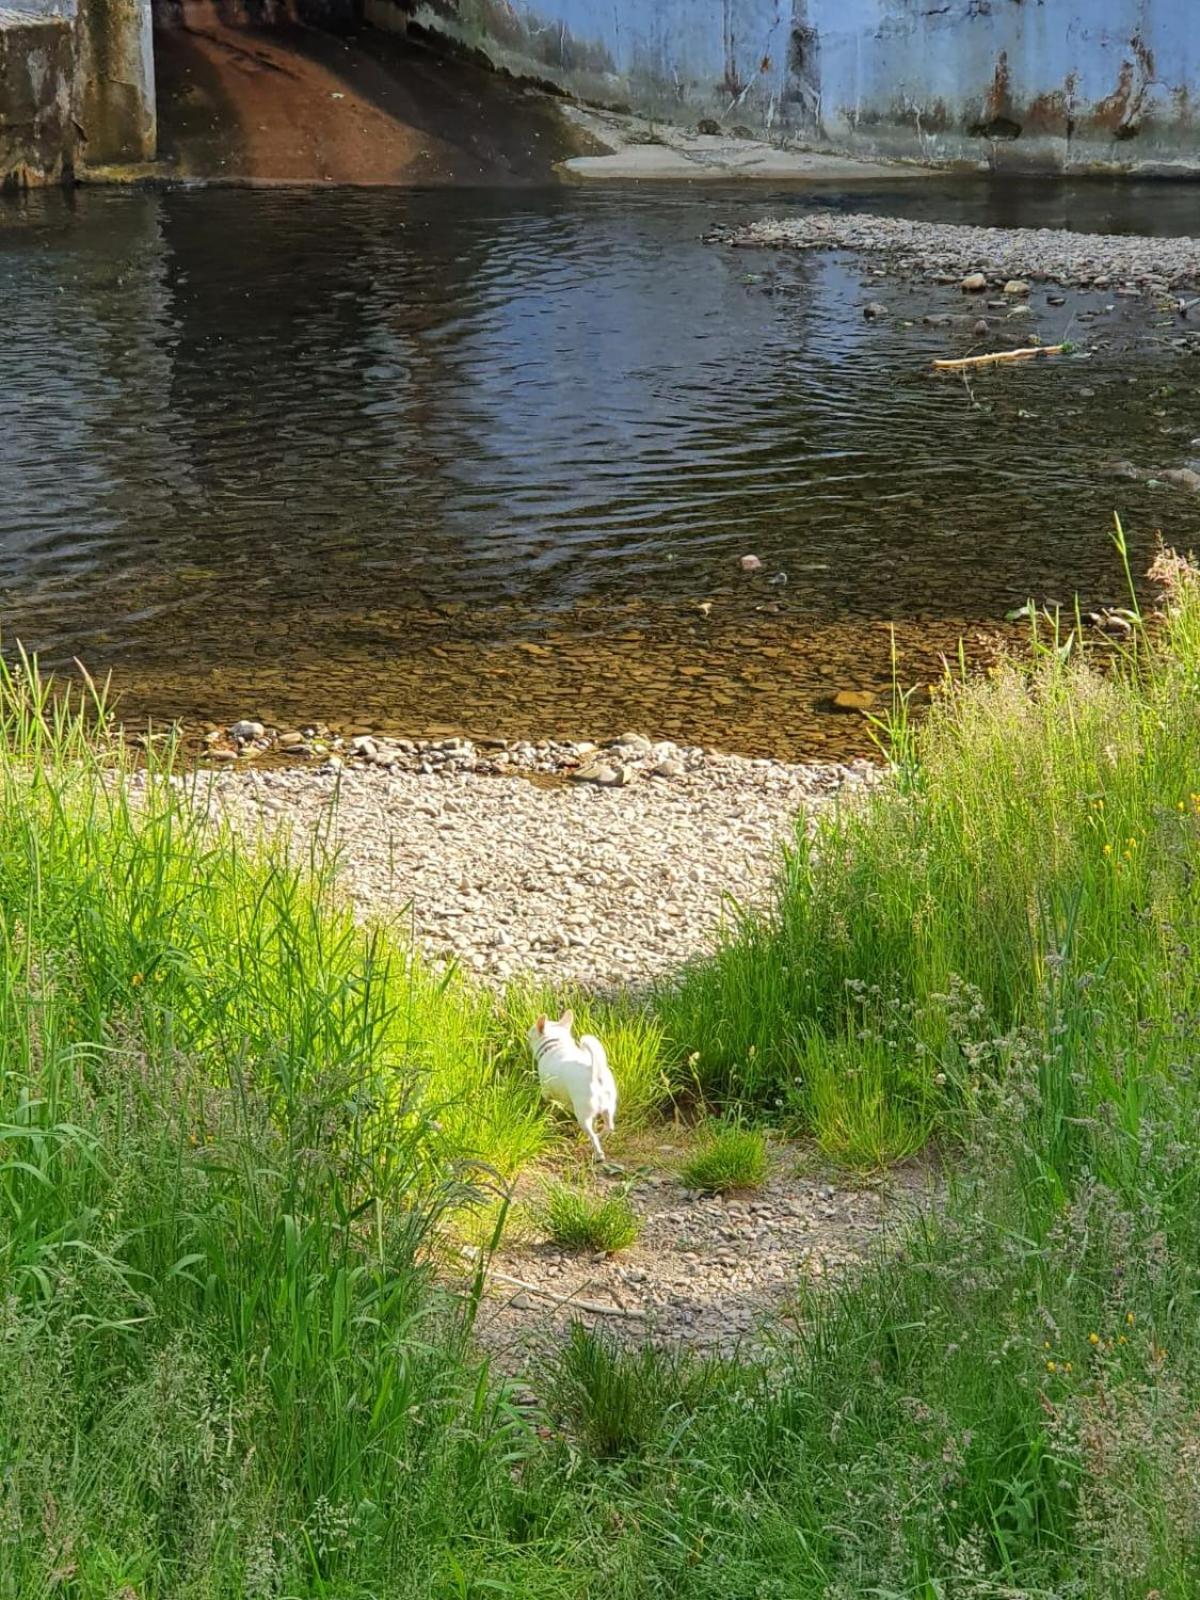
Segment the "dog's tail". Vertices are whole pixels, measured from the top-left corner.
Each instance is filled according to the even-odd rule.
[[[607,1056],[603,1044],[596,1036],[588,1034],[581,1036],[579,1041],[580,1047],[588,1057],[591,1064],[593,1082],[608,1068]]]

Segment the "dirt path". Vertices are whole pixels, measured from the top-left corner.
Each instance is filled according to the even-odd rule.
[[[626,1172],[607,1170],[586,1177],[597,1190],[627,1191],[644,1227],[635,1245],[615,1256],[564,1250],[541,1235],[527,1210],[548,1176],[577,1180],[590,1165],[570,1147],[557,1161],[525,1175],[520,1181],[508,1238],[495,1258],[476,1333],[503,1371],[525,1374],[541,1352],[558,1344],[574,1318],[633,1344],[646,1340],[723,1353],[753,1347],[793,1321],[804,1289],[862,1265],[869,1254],[937,1195],[937,1174],[928,1165],[910,1164],[877,1177],[855,1179],[826,1167],[811,1146],[778,1142],[773,1146],[770,1178],[760,1192],[709,1198],[683,1188],[676,1174],[695,1137],[688,1129],[668,1126],[612,1146]]]

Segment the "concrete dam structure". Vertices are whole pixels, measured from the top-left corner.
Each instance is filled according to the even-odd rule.
[[[1200,10],[1196,0],[527,0],[435,0],[418,6],[415,20],[477,46],[510,70],[538,74],[575,95],[673,120],[711,118],[723,126],[809,139],[841,152],[951,164],[1048,171],[1087,170],[1200,173]]]
[[[1019,171],[1200,175],[1200,39],[1195,0],[289,0],[94,0],[8,0],[0,9],[0,186],[20,187],[153,160],[157,154],[155,28],[171,82],[178,75],[165,54],[168,33],[232,27],[266,37],[274,27],[290,52],[300,29],[308,39],[353,32],[361,49],[393,50],[386,69],[403,97],[420,68],[394,52],[402,36],[458,46],[518,79],[537,81],[585,101],[695,127],[873,158],[897,158],[927,165]],[[280,63],[258,60],[256,82],[243,70],[216,87],[211,126],[234,100],[243,126],[260,136],[254,96],[270,97],[266,71]],[[378,163],[370,181],[407,181],[403,152]],[[368,107],[357,135],[360,147],[371,144],[372,110]],[[279,114],[301,134],[310,120],[293,109]],[[288,178],[288,130],[277,132]],[[381,117],[388,115],[389,92],[373,96]],[[326,115],[342,95],[319,94]]]

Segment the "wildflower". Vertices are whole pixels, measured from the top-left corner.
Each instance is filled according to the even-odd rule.
[[[1118,1345],[1123,1346],[1127,1344],[1127,1340],[1126,1336],[1122,1334],[1117,1338]]]
[[[1129,1311],[1126,1315],[1126,1325],[1133,1327],[1136,1321],[1136,1317],[1134,1311]]]
[[[1045,1364],[1048,1373],[1055,1373],[1058,1369],[1058,1364],[1053,1360],[1048,1360]]]
[[[1098,1346],[1101,1342],[1099,1334],[1093,1331],[1089,1335],[1089,1342],[1093,1347]]]
[[[1185,810],[1185,805],[1183,801],[1177,802],[1176,810],[1182,814]]]
[[[1070,1374],[1072,1371],[1072,1363],[1068,1361],[1064,1363],[1063,1369],[1065,1373]]]
[[[138,972],[132,976],[131,983],[132,987],[136,988],[142,986],[144,982],[144,977],[142,973]]]
[[[1103,847],[1103,854],[1109,857],[1112,853],[1112,848],[1111,844],[1106,842]]]
[[[155,971],[154,980],[157,983],[162,983],[165,978],[165,969],[160,967]]]

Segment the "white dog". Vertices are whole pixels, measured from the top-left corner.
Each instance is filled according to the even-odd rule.
[[[602,1044],[594,1035],[583,1035],[577,1043],[572,1036],[573,1012],[568,1009],[558,1021],[540,1016],[529,1032],[528,1039],[537,1067],[543,1096],[573,1114],[588,1136],[598,1158],[605,1159],[596,1129],[597,1123],[611,1132],[614,1128],[617,1105],[617,1087]]]

